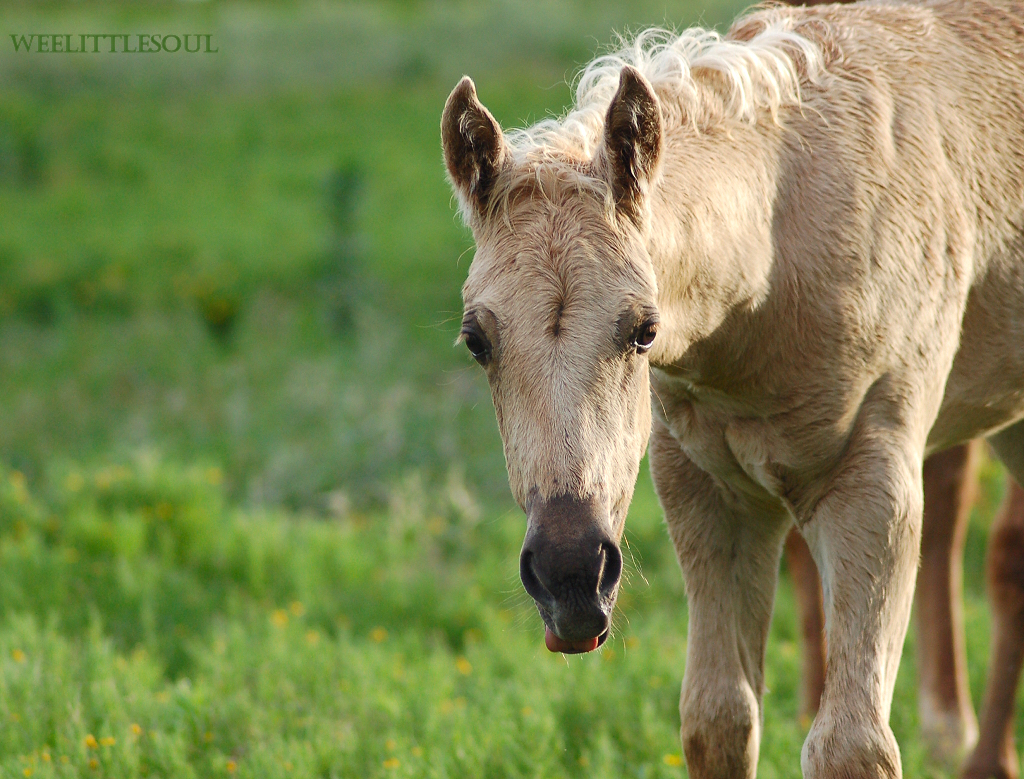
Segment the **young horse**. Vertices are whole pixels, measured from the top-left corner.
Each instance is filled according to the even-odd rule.
[[[681,703],[682,739],[692,778],[754,776],[761,730],[764,650],[784,536],[794,522],[807,540],[822,576],[828,639],[828,670],[821,705],[800,757],[807,778],[899,777],[902,764],[887,719],[910,608],[921,533],[923,458],[931,453],[983,434],[1017,480],[1024,479],[1024,119],[1024,9],[1012,2],[939,0],[920,7],[880,3],[760,11],[736,23],[724,41],[700,30],[673,36],[646,33],[627,51],[592,63],[579,82],[576,106],[567,116],[506,137],[465,78],[450,95],[441,123],[446,165],[478,248],[464,288],[463,338],[488,375],[514,496],[529,516],[520,573],[545,622],[549,649],[587,652],[605,640],[622,570],[618,542],[648,434],[652,472],[685,579],[689,601],[689,638]]]

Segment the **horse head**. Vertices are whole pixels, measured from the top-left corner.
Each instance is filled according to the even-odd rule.
[[[647,251],[648,191],[657,173],[662,141],[661,110],[651,86],[637,71],[626,66],[602,121],[601,141],[593,147],[514,135],[507,139],[496,120],[479,101],[472,81],[465,77],[449,96],[441,122],[445,163],[464,217],[472,230],[477,248],[463,290],[465,310],[460,338],[487,375],[503,445],[512,493],[529,519],[520,559],[521,578],[546,624],[546,644],[551,651],[576,652],[593,650],[607,638],[622,571],[620,541],[639,466],[647,445],[651,419],[648,362],[658,328],[655,274]]]

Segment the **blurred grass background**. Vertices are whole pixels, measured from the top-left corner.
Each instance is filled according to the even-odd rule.
[[[743,3],[582,0],[453,2],[48,2],[7,0],[0,9],[0,606],[0,770],[3,776],[645,777],[680,776],[677,700],[685,653],[685,604],[677,566],[644,468],[627,530],[632,572],[621,598],[617,637],[598,655],[566,660],[544,652],[539,621],[518,582],[517,559],[524,523],[510,500],[486,382],[454,341],[461,313],[459,289],[471,256],[471,239],[454,214],[440,155],[438,123],[445,96],[464,72],[476,78],[481,97],[505,126],[532,121],[569,103],[568,79],[616,32],[654,24],[725,26]],[[796,777],[805,724],[796,719],[799,660],[793,601],[784,578],[771,647],[761,777]],[[30,55],[14,53],[9,34],[41,33],[211,33],[216,55]],[[966,554],[972,690],[980,697],[988,639],[981,570],[988,524],[1002,494],[1002,473],[989,463]],[[908,776],[932,776],[917,742],[913,654],[907,653],[892,714]]]
[[[439,111],[452,85],[466,71],[478,78],[484,98],[503,122],[516,125],[561,109],[569,100],[568,79],[614,31],[654,23],[726,22],[738,5],[574,3],[108,3],[16,4],[4,9],[0,77],[7,86],[0,101],[0,356],[2,363],[0,458],[34,478],[54,456],[98,461],[147,448],[179,460],[208,455],[224,465],[231,493],[248,504],[311,508],[384,502],[390,482],[413,468],[436,478],[455,466],[487,494],[504,496],[503,467],[483,382],[450,347],[457,332],[469,237],[454,216],[439,151]],[[220,51],[210,55],[56,55],[15,53],[8,34],[47,31],[209,31]]]

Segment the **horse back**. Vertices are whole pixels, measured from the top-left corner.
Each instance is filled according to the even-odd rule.
[[[960,96],[956,105],[968,134],[962,155],[972,163],[964,180],[970,212],[974,215],[975,243],[971,281],[961,325],[959,347],[946,383],[943,402],[928,442],[935,449],[1000,427],[1024,415],[1024,5],[1017,3],[978,3],[942,2],[933,6],[960,50],[964,68],[949,62],[944,69],[954,78]]]
[[[832,60],[821,82],[810,86],[790,138],[783,141],[782,185],[776,211],[777,250],[786,272],[805,275],[812,266],[825,281],[815,288],[821,317],[835,322],[850,339],[844,365],[875,360],[887,371],[894,364],[908,365],[945,393],[928,444],[932,451],[988,432],[1024,415],[1024,3],[939,1],[917,5],[862,4],[806,10],[810,18],[830,21]],[[807,204],[813,204],[818,218],[810,225]]]

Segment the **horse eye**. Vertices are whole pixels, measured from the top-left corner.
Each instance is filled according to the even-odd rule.
[[[464,334],[464,339],[468,349],[475,360],[482,365],[486,362],[490,355],[490,348],[486,341],[478,333],[470,331]]]
[[[632,343],[638,354],[645,354],[651,347],[654,341],[657,331],[657,324],[654,322],[646,322],[638,328],[633,338]]]

